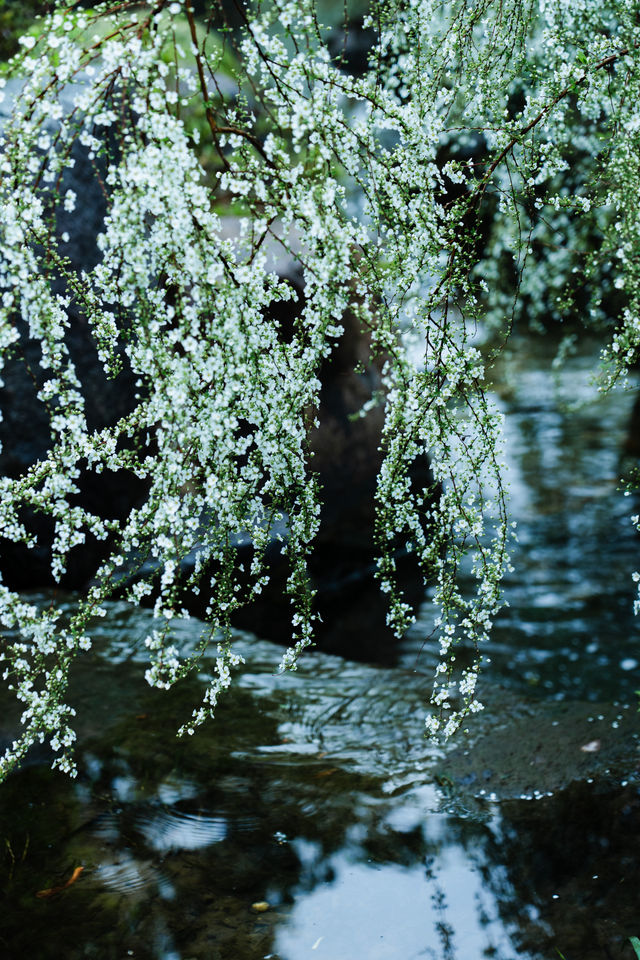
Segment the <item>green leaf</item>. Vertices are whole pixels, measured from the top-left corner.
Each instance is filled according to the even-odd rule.
[[[634,936],[629,938],[629,942],[630,942],[635,952],[637,958],[640,960],[640,939]]]

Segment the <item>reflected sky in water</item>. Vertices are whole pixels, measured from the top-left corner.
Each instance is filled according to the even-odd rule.
[[[501,676],[509,685],[542,697],[602,700],[633,699],[639,683],[634,671],[640,661],[638,624],[632,612],[635,588],[630,575],[640,564],[639,540],[630,518],[639,511],[638,496],[624,497],[621,479],[635,463],[624,456],[635,392],[616,391],[602,397],[593,378],[600,345],[585,337],[560,378],[550,371],[557,341],[531,336],[518,339],[493,373],[501,389],[496,399],[505,416],[506,456],[511,515],[517,522],[518,543],[512,546],[514,572],[505,577],[505,595],[509,605],[499,615],[486,651],[492,660],[491,677]],[[403,643],[400,664],[430,670],[430,654],[420,648],[434,621],[431,603],[425,602],[416,626]]]

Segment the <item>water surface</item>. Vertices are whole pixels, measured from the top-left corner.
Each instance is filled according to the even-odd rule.
[[[250,634],[237,634],[248,668],[221,704],[216,721],[184,741],[172,737],[200,694],[197,678],[166,695],[149,689],[142,678],[148,614],[115,602],[94,630],[94,649],[76,669],[73,694],[78,708],[80,774],[75,782],[49,770],[50,752],[43,747],[0,790],[3,910],[0,921],[0,955],[9,958],[140,958],[144,960],[413,960],[420,958],[524,960],[633,958],[627,937],[640,934],[637,894],[640,869],[640,809],[637,701],[639,648],[630,574],[639,564],[637,536],[628,518],[638,507],[618,490],[633,395],[615,395],[599,400],[589,378],[598,344],[584,342],[558,386],[549,371],[554,345],[528,337],[520,339],[499,370],[499,402],[506,415],[512,504],[520,532],[504,610],[493,633],[483,691],[487,706],[468,734],[445,751],[426,742],[421,735],[434,653],[423,644],[433,616],[428,596],[410,633],[394,653],[394,668],[351,662],[315,652],[306,656],[294,676],[275,673],[281,650]],[[197,623],[181,624],[185,644],[197,635]],[[12,712],[6,709],[0,733],[10,738]]]

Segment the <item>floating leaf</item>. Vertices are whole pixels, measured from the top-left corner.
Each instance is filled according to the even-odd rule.
[[[46,888],[35,893],[36,897],[41,898],[48,898],[59,893],[72,885],[78,878],[85,868],[83,866],[79,866],[74,869],[70,878],[63,884],[50,888]]]

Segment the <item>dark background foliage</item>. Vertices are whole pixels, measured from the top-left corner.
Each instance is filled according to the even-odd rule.
[[[48,0],[0,0],[0,61],[7,61],[17,50],[19,36],[28,29],[36,16],[46,14],[52,5]]]

